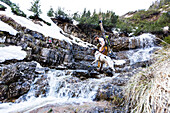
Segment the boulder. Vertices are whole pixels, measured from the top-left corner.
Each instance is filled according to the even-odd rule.
[[[3,100],[9,101],[11,99],[17,98],[26,93],[29,91],[31,83],[33,82],[36,76],[35,72],[36,66],[37,64],[34,62],[21,62],[13,64],[5,65],[1,65],[0,68],[0,98],[1,96],[0,101],[5,101]]]

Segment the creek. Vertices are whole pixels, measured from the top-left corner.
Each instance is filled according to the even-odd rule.
[[[151,54],[156,50],[161,48],[156,45],[155,36],[150,34],[143,34],[136,37],[129,37],[129,48],[134,48],[124,51],[114,52],[116,56],[115,68],[116,70],[115,74],[111,77],[107,76],[103,73],[98,74],[96,77],[91,77],[83,79],[74,74],[76,73],[88,73],[88,70],[79,70],[81,69],[73,70],[68,69],[62,70],[50,69],[46,72],[41,66],[37,66],[36,70],[40,73],[31,85],[30,89],[27,94],[25,94],[17,99],[14,103],[0,103],[0,113],[17,112],[29,112],[32,110],[39,108],[48,104],[56,104],[60,105],[73,104],[82,104],[86,102],[92,102],[97,101],[102,99],[109,100],[113,98],[112,96],[116,95],[117,97],[121,98],[123,97],[122,90],[123,87],[134,73],[134,69],[145,66],[149,65],[151,58]],[[137,47],[131,47],[135,45]],[[105,96],[101,96],[102,93]]]

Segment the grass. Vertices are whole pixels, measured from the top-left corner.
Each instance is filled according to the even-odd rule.
[[[166,113],[170,112],[170,104],[169,100],[170,94],[170,48],[167,48],[163,49],[158,52],[160,54],[155,54],[153,58],[157,61],[149,67],[146,68],[141,72],[133,76],[127,85],[127,86],[124,91],[125,93],[126,106],[126,110],[129,112],[142,113]]]

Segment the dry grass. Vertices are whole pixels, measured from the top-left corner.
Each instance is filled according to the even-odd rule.
[[[152,66],[146,68],[141,72],[136,75],[135,74],[131,80],[130,80],[125,89],[126,107],[127,112],[144,113],[170,113],[170,47],[166,47],[168,48],[161,50],[154,55],[155,63],[151,65]]]

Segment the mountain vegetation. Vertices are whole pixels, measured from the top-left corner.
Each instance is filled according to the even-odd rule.
[[[119,22],[117,23],[117,27],[121,29],[122,31],[126,31],[128,33],[134,32],[134,35],[138,35],[142,32],[148,32],[156,34],[161,34],[163,33],[163,29],[162,28],[166,26],[170,26],[170,2],[167,1],[169,0],[160,0],[162,1],[157,1],[151,5],[149,9],[147,10],[142,10],[131,12],[129,12],[122,17],[119,18]]]
[[[42,12],[40,6],[42,5],[39,4],[40,0],[34,0],[34,2],[31,2],[32,5],[30,9],[28,9],[34,13],[34,17],[39,17],[39,16]]]
[[[14,3],[13,3],[9,0],[0,0],[0,1],[5,3],[10,6],[13,13],[19,16],[27,17],[26,16],[26,14],[18,8],[20,7],[18,6]]]
[[[169,0],[162,0],[154,2],[151,6],[150,6],[148,10],[141,10],[128,12],[128,13],[122,16],[118,16],[112,11],[102,12],[96,13],[96,9],[92,12],[91,12],[85,8],[83,12],[80,15],[77,11],[72,15],[65,13],[64,9],[63,9],[59,7],[58,10],[54,11],[51,7],[47,14],[50,17],[61,18],[66,19],[70,21],[76,20],[79,24],[86,25],[92,25],[94,29],[95,28],[99,28],[98,21],[99,21],[99,17],[102,17],[103,25],[106,30],[111,31],[113,27],[117,29],[116,30],[123,33],[127,35],[127,36],[133,32],[133,35],[138,35],[145,32],[148,32],[156,34],[163,34],[163,27],[168,26],[170,26],[170,8],[169,4],[170,4]],[[41,10],[39,2],[41,0],[34,0],[30,9],[30,11],[34,12],[34,15],[29,17],[29,18],[34,19],[38,18],[41,13],[42,13]],[[0,0],[3,2],[11,6],[12,11],[16,14],[22,16],[26,16],[19,8],[16,4],[13,3],[8,0]],[[46,22],[48,25],[50,25],[50,23]],[[169,37],[167,35],[163,37]]]

